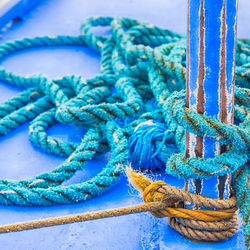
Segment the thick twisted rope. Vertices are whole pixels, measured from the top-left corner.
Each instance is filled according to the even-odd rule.
[[[250,139],[249,104],[250,96],[249,90],[250,76],[249,66],[250,48],[249,40],[237,40],[236,66],[235,117],[237,125],[225,125],[213,118],[195,113],[185,108],[184,102],[186,42],[183,36],[168,30],[126,18],[118,19],[102,17],[86,19],[83,23],[80,37],[63,36],[28,38],[0,45],[0,58],[25,49],[50,46],[88,46],[101,54],[101,70],[99,75],[86,80],[79,76],[67,76],[57,79],[50,79],[43,75],[19,76],[0,67],[0,80],[26,90],[17,96],[0,105],[0,135],[4,136],[25,122],[32,120],[30,127],[30,138],[34,145],[49,153],[68,158],[65,162],[52,171],[41,174],[31,179],[16,181],[0,180],[0,204],[28,206],[37,205],[47,206],[57,204],[67,204],[87,200],[99,195],[109,189],[111,185],[117,182],[127,162],[131,161],[134,167],[148,168],[152,169],[166,167],[166,172],[180,178],[188,179],[192,178],[207,179],[215,176],[234,173],[234,184],[239,206],[246,224],[244,231],[249,244],[249,186],[249,180],[245,176],[249,168],[248,160]],[[197,135],[207,136],[229,146],[229,151],[212,159],[185,159],[183,152],[185,129]],[[87,160],[93,159],[95,153],[111,151],[111,157],[105,168],[95,177],[85,182],[68,186],[60,185],[83,168]],[[81,143],[64,142],[47,135],[46,129],[59,122],[75,126],[84,126],[87,131]],[[96,36],[91,29],[95,26],[111,26],[111,37]],[[149,146],[143,151],[138,137],[146,138]],[[180,229],[179,222],[171,219],[171,223]],[[195,225],[194,231],[201,225]],[[189,222],[182,220],[182,225]],[[164,128],[158,126],[164,124]]]

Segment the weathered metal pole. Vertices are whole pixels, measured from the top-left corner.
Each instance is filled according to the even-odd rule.
[[[187,44],[187,59],[186,106],[191,109],[205,115],[214,117],[225,123],[232,123],[234,110],[234,72],[235,66],[236,34],[237,0],[188,0],[188,21]],[[221,153],[226,150],[226,147],[222,146],[206,137],[197,136],[188,132],[186,135],[186,157],[200,157],[209,158]],[[218,196],[222,199],[225,194],[225,189],[230,181],[230,176],[223,176],[218,178]],[[195,190],[197,194],[202,193],[203,184],[201,180],[195,180]],[[212,181],[204,181],[204,185],[211,185]]]

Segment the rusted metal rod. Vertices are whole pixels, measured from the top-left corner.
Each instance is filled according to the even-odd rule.
[[[188,0],[187,64],[186,99],[186,106],[191,109],[205,115],[214,117],[225,123],[233,123],[234,103],[234,76],[235,66],[237,5],[237,0]],[[186,157],[200,157],[209,158],[226,151],[226,147],[219,144],[206,137],[197,136],[188,132],[186,135]],[[230,176],[223,176],[218,178],[218,195],[222,200],[226,194],[225,189],[229,190]],[[197,194],[201,194],[203,185],[214,185],[216,180],[203,182],[200,180],[195,180],[195,190]]]

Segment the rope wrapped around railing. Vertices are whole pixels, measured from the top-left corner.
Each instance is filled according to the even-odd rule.
[[[238,227],[236,199],[235,196],[225,200],[217,199],[213,199],[190,193],[181,189],[169,185],[162,181],[156,181],[154,182],[141,173],[137,173],[128,168],[127,173],[129,180],[143,195],[144,202],[150,202],[161,201],[167,206],[160,210],[151,211],[151,214],[158,218],[168,217],[169,225],[184,236],[192,240],[205,241],[220,241],[232,237],[237,231]],[[216,210],[198,209],[191,209],[183,208],[185,203],[191,204],[197,207],[205,207]]]

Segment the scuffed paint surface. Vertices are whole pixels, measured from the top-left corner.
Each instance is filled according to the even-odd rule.
[[[109,219],[42,229],[26,232],[22,232],[5,235],[0,235],[0,250],[7,250],[12,249],[16,250],[73,249],[117,250],[156,249],[178,250],[205,249],[244,249],[242,229],[231,239],[222,243],[210,244],[193,243],[181,236],[169,227],[166,219],[157,219],[146,213]],[[78,35],[81,21],[86,17],[102,15],[107,16],[126,16],[147,21],[154,24],[184,33],[186,32],[186,8],[185,1],[181,0],[172,1],[126,0],[121,1],[113,0],[100,1],[96,0],[44,0],[36,9],[28,15],[22,23],[18,23],[2,34],[0,42],[25,37],[32,37],[40,35],[70,34]],[[5,67],[18,73],[27,74],[42,72],[51,77],[56,77],[71,74],[80,74],[87,78],[99,72],[99,56],[90,50],[77,48],[38,49],[14,54],[2,63]],[[7,136],[0,138],[0,173],[1,179],[15,179],[28,178],[44,171],[51,170],[61,163],[63,159],[43,153],[32,146],[28,138],[28,126],[24,125]],[[138,193],[129,186],[124,175],[120,182],[111,190],[102,196],[90,201],[73,205],[49,207],[36,207],[28,208],[0,206],[0,223],[3,224],[34,219],[71,214],[136,204],[142,202]],[[104,166],[107,155],[96,158],[90,163],[70,181],[65,184],[81,182],[93,176]],[[84,130],[61,125],[57,125],[49,129],[49,134],[62,139],[72,141],[80,141]],[[249,0],[241,0],[242,9],[239,10],[239,36],[250,37],[248,12],[246,11],[250,6]],[[0,83],[0,102],[4,101],[18,93],[16,88]],[[156,178],[162,179],[172,185],[183,187],[183,181],[164,175]],[[203,187],[208,189],[208,193],[213,193],[216,189],[214,184],[211,190],[211,186]]]

